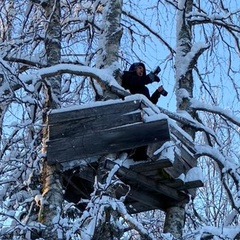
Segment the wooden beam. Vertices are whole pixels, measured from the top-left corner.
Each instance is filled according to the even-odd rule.
[[[141,185],[136,184],[130,186],[130,191],[127,196],[124,202],[127,208],[129,213],[137,213],[150,210],[159,209],[165,211],[169,207],[177,203],[176,200],[165,196],[156,191],[149,188],[142,187]],[[69,175],[70,172],[63,173],[63,176],[67,184],[65,187],[69,186],[72,191],[72,194],[76,195],[75,198],[70,196],[71,194],[68,189],[66,196],[66,200],[70,199],[75,200],[75,203],[79,202],[81,197],[88,198],[91,196],[85,194],[90,193],[87,191],[82,188],[81,179],[85,179],[93,184],[96,173],[95,169],[91,166],[86,166]],[[116,189],[116,197],[120,197],[124,195],[128,192],[128,188],[125,189],[123,184],[121,187]],[[76,177],[79,179],[76,181]],[[72,179],[75,179],[73,183]],[[80,198],[76,198],[77,195]],[[186,199],[187,201],[187,194]]]
[[[203,187],[204,185],[202,181],[200,180],[195,180],[193,181],[185,182],[184,185],[178,188],[180,190],[186,190],[196,188]]]
[[[190,151],[194,154],[196,153],[195,146],[194,148],[194,143],[191,141],[177,130],[174,126],[170,125],[170,132],[180,140],[189,150]]]
[[[181,201],[185,199],[186,195],[180,192],[176,191],[176,190],[164,185],[144,176],[144,175],[137,173],[125,167],[121,166],[118,170],[117,175],[119,175],[122,180],[126,183],[132,185],[137,184],[141,186],[143,186],[150,190],[155,191],[161,194],[177,201]],[[113,162],[107,159],[106,164],[106,168],[111,170],[116,163]]]
[[[93,134],[99,131],[107,129],[112,128],[123,126],[128,124],[132,124],[141,123],[142,121],[141,111],[139,110],[126,114],[119,114],[121,113],[110,115],[109,114],[94,116],[89,116],[84,118],[72,120],[67,121],[52,125],[49,125],[49,140],[53,140],[55,139],[71,137],[72,138],[79,137],[88,134]]]
[[[130,214],[143,212],[144,211],[148,211],[156,209],[159,209],[164,211],[167,207],[167,201],[165,201],[159,196],[153,196],[155,195],[148,193],[150,192],[139,191],[131,190],[127,197],[125,202],[124,203],[127,207],[128,211]]]
[[[197,164],[197,162],[195,158],[192,153],[189,152],[187,148],[186,148],[184,144],[181,145],[183,146],[178,145],[179,148],[181,153],[178,156],[182,158],[186,163],[191,168],[195,167]]]
[[[154,170],[158,171],[159,168],[164,168],[172,166],[172,162],[168,159],[160,159],[162,160],[151,161],[147,161],[135,164],[130,166],[130,170],[131,169],[136,172],[142,173],[144,175],[149,172],[153,170],[156,171]]]
[[[134,100],[130,99],[132,100],[116,100],[111,104],[105,104],[105,102],[100,102],[94,103],[96,104],[92,106],[92,108],[90,104],[82,105],[78,106],[78,107],[55,110],[49,114],[48,118],[49,124],[50,125],[62,123],[68,121],[79,120],[81,119],[94,117],[94,118],[103,116],[104,115],[111,115],[118,114],[116,115],[132,112],[138,110],[140,107],[140,101],[138,100]]]
[[[157,196],[153,196],[155,192],[143,191],[142,192],[141,188],[137,189],[134,189],[134,187],[130,186],[131,189],[127,197],[125,202],[130,211],[129,213],[134,213],[139,212],[156,209],[165,209],[169,202],[165,201],[163,201],[164,196],[161,197]],[[81,178],[93,183],[96,175],[97,174],[94,168],[90,166],[86,166],[82,169],[80,169],[74,175],[79,177],[79,183],[81,180]],[[75,183],[71,181],[71,177],[67,176],[69,175],[63,174],[64,179],[66,179],[67,183],[72,185],[71,188],[74,188],[81,195],[86,198],[87,198],[91,197],[85,194],[80,187],[76,186],[76,183]],[[128,191],[127,187],[126,190],[123,185],[121,188],[117,188],[117,193],[116,193],[118,197],[123,197],[121,196],[125,195]],[[130,205],[135,205],[131,208]],[[136,211],[132,209],[136,208],[137,207]]]
[[[49,164],[52,164],[79,159],[84,159],[84,157],[88,157],[96,155],[118,152],[124,150],[131,149],[142,146],[146,146],[150,143],[161,141],[168,141],[170,137],[168,129],[168,123],[166,119],[162,119],[157,121],[127,125],[122,127],[93,132],[92,134],[87,134],[83,136],[72,138],[73,137],[64,138],[53,140],[48,141],[47,144],[48,151],[47,152],[47,160]]]

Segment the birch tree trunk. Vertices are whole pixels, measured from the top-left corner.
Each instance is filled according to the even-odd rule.
[[[104,68],[112,66],[113,70],[113,75],[117,80],[120,71],[114,63],[116,64],[118,59],[118,52],[120,44],[122,33],[122,29],[120,23],[121,19],[122,5],[123,4],[122,0],[118,0],[114,1],[108,0],[108,1],[103,12],[103,21],[105,24],[103,28],[104,29],[100,37],[99,46],[101,52],[98,57],[97,62],[97,67]],[[118,232],[118,228],[114,227],[111,220],[116,217],[117,213],[110,208],[105,208],[105,221],[99,223],[97,227],[94,235],[92,239],[96,240],[99,239],[110,239],[119,238],[120,233]],[[115,159],[115,154],[111,154],[111,156],[106,156],[101,158],[99,163],[98,176],[99,181],[104,182],[104,177],[103,177],[106,173],[103,168],[106,158],[111,157],[111,159]],[[110,89],[106,86],[101,86],[103,90],[103,99],[119,98],[116,95],[111,93]],[[114,197],[115,195],[113,189],[110,189],[108,193]]]
[[[176,71],[177,93],[176,91],[177,99],[177,109],[186,111],[193,116],[194,112],[190,108],[190,99],[193,95],[193,79],[192,70],[189,65],[187,69],[183,69],[184,58],[191,50],[192,45],[191,43],[192,39],[191,34],[191,25],[185,17],[192,9],[193,0],[179,0],[178,3],[177,20],[176,18],[177,28],[177,37],[176,61],[175,65],[176,67]],[[184,226],[185,218],[185,204],[178,203],[179,205],[167,209],[166,213],[166,217],[164,227],[164,232],[169,232],[178,239],[182,236],[182,231]],[[194,130],[185,125],[181,127],[189,134],[194,139]]]
[[[0,157],[2,157],[2,147],[1,149],[2,143],[2,135],[3,125],[3,121],[4,113],[6,108],[3,103],[1,103],[0,108],[0,144],[1,142],[0,151]],[[3,84],[4,80],[4,75],[2,74],[0,74],[0,88]],[[3,96],[0,96],[0,102],[2,102],[1,97]]]
[[[122,7],[123,3],[122,0],[117,0],[113,1],[109,0],[108,1],[103,11],[103,22],[105,23],[103,27],[103,31],[100,38],[99,44],[99,48],[101,48],[101,53],[100,53],[97,61],[98,63],[98,67],[100,68],[112,65],[115,61],[116,63],[118,59],[118,52],[120,44],[120,42],[122,34],[122,28],[120,24],[121,18]]]
[[[105,23],[103,26],[103,31],[100,37],[99,44],[100,53],[99,53],[96,66],[100,68],[104,68],[112,66],[113,70],[113,75],[117,81],[121,84],[120,82],[121,80],[119,74],[120,74],[120,70],[117,65],[118,58],[118,54],[120,42],[122,36],[121,17],[123,1],[119,0],[114,1],[108,0],[106,5],[103,10],[103,22]],[[118,96],[114,94],[113,95],[108,87],[102,85],[103,93],[103,99],[107,99],[118,98]],[[114,62],[116,64],[113,66]]]
[[[45,158],[44,160],[42,174],[43,188],[42,193],[44,201],[42,203],[40,210],[39,217],[39,221],[46,226],[46,230],[43,231],[43,239],[63,239],[62,235],[58,235],[57,231],[53,231],[55,223],[56,225],[61,215],[63,199],[63,191],[61,181],[61,177],[54,166],[49,166]],[[60,62],[61,54],[61,37],[60,14],[60,1],[56,0],[52,0],[43,5],[45,11],[46,19],[48,20],[46,36],[44,41],[48,65],[52,66]],[[44,113],[43,117],[45,125],[47,125],[47,113],[49,109],[60,108],[61,76],[48,77],[50,78],[45,79],[45,89],[46,99]],[[43,153],[46,154],[46,141],[48,138],[48,129],[46,126],[43,131]]]

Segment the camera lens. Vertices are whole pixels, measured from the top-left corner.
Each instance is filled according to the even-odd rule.
[[[161,95],[166,96],[167,96],[168,92],[164,89],[161,91]]]

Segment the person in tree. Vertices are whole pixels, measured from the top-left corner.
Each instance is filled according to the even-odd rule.
[[[133,94],[142,94],[146,96],[152,103],[156,104],[161,95],[166,96],[167,92],[164,90],[163,86],[158,87],[155,91],[150,97],[149,89],[145,86],[153,82],[159,82],[160,80],[158,76],[157,75],[160,71],[160,70],[159,66],[154,72],[150,72],[147,76],[146,73],[146,69],[144,64],[140,62],[136,62],[138,63],[134,63],[130,66],[129,71],[124,71],[124,73],[122,77],[122,86],[126,89],[127,89]],[[135,161],[139,161],[146,160],[148,159],[147,152],[147,146],[143,146],[132,150],[128,151],[130,157]]]
[[[155,91],[150,97],[149,89],[145,86],[153,82],[160,82],[160,78],[156,75],[159,73],[160,69],[159,67],[153,72],[148,73],[150,74],[146,74],[146,69],[144,64],[140,62],[136,62],[138,63],[134,63],[130,66],[129,71],[124,71],[124,73],[122,77],[122,86],[126,89],[127,89],[133,94],[142,94],[146,96],[152,103],[156,104],[161,95],[166,96],[167,92],[164,90],[163,86],[158,87]]]

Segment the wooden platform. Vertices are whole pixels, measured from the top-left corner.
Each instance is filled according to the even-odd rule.
[[[118,152],[125,150],[147,145],[156,142],[168,141],[170,138],[168,123],[167,119],[155,119],[151,121],[145,121],[144,117],[145,115],[141,99],[134,99],[130,98],[130,100],[119,100],[103,102],[86,106],[61,110],[56,110],[49,115],[48,124],[49,122],[49,140],[47,143],[47,160],[49,164],[60,164],[64,162],[68,163],[74,160],[80,160],[95,156],[100,156],[106,154]]]
[[[129,213],[137,213],[156,209],[160,209],[164,211],[169,207],[184,201],[188,202],[189,198],[189,190],[203,186],[202,182],[199,180],[189,182],[185,182],[180,179],[174,179],[163,170],[172,166],[169,160],[164,159],[153,162],[149,162],[149,161],[137,163],[129,167],[120,166],[117,175],[126,185],[131,186],[131,189],[124,202],[127,208]],[[66,200],[78,203],[82,197],[87,199],[93,189],[92,188],[97,171],[97,165],[91,164],[80,168],[74,172],[70,171],[63,173],[65,180],[65,186],[70,186],[70,190],[67,187],[65,196]],[[129,189],[122,186],[117,189],[116,194],[119,198],[127,193]],[[116,163],[110,160],[106,160],[105,169],[110,171]],[[85,206],[84,204],[78,204],[77,206],[83,210]]]
[[[160,209],[164,211],[169,207],[181,202],[189,200],[189,195],[194,195],[193,189],[203,186],[202,181],[197,179],[192,181],[186,181],[178,176],[186,176],[196,165],[194,158],[194,149],[191,142],[184,136],[180,132],[174,125],[170,125],[166,116],[162,114],[157,108],[144,97],[142,98],[137,95],[128,97],[124,100],[114,100],[102,102],[60,110],[55,110],[49,114],[49,139],[47,143],[47,160],[49,164],[56,164],[62,172],[66,200],[72,202],[76,203],[78,208],[83,210],[85,206],[78,202],[83,198],[89,198],[93,190],[93,184],[99,168],[99,159],[105,159],[104,170],[109,172],[117,163],[113,160],[106,158],[107,154],[115,153],[119,154],[143,147],[147,149],[146,153],[141,162],[136,162],[129,166],[123,163],[119,166],[117,177],[123,181],[126,185],[118,188],[116,192],[116,197],[120,197],[126,194],[129,190],[128,185],[131,189],[124,201],[129,213],[136,213],[156,209]],[[171,160],[167,151],[173,151]]]

